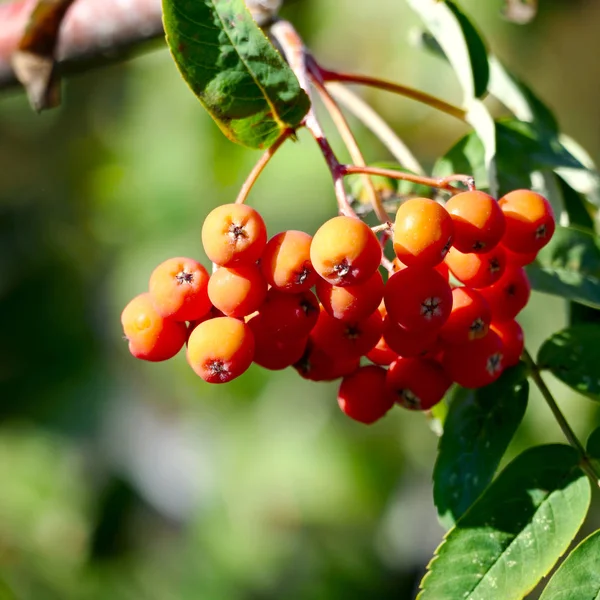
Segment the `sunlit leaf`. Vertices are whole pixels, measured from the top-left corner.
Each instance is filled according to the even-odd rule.
[[[550,580],[539,600],[567,600],[584,599],[597,600],[600,596],[600,531],[596,531],[579,544],[569,555]]]
[[[309,100],[292,71],[252,18],[243,0],[205,0],[194,2],[183,0],[163,0],[164,24],[171,53],[183,77],[227,137],[236,142],[254,148],[268,147],[285,128],[298,126],[309,108]]]
[[[550,242],[539,252],[535,262],[528,266],[526,270],[532,286],[535,290],[555,295],[600,309],[600,243],[598,237],[589,231],[573,227],[564,227],[558,226]]]
[[[573,448],[561,445],[546,445],[527,450],[510,463],[450,531],[436,553],[421,584],[420,600],[460,599],[469,600],[521,600],[552,567],[565,551],[581,526],[589,507],[591,488],[589,480],[578,466],[579,456]]]
[[[600,401],[600,372],[598,368],[600,361],[600,324],[586,323],[570,327],[556,333],[544,342],[538,353],[538,364],[540,368],[549,370],[559,379],[580,393],[592,399]]]
[[[434,470],[434,500],[441,523],[449,528],[468,509],[490,482],[506,449],[523,417],[527,405],[528,393],[527,372],[522,364],[506,371],[496,383],[477,390],[458,389],[453,395],[449,412],[444,425],[444,432],[440,440],[437,459]]]
[[[562,194],[564,207],[568,217],[569,224],[594,231],[594,223],[590,213],[589,205],[584,196],[573,189],[564,179],[557,175],[555,177]]]
[[[487,57],[487,50],[479,34],[464,13],[451,1],[439,2],[435,0],[408,0],[408,4],[423,20],[426,26],[438,43],[455,71],[463,89],[466,101],[470,101],[473,97],[481,97],[486,93],[489,77],[489,67]]]

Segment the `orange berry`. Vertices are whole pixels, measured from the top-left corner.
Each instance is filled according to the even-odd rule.
[[[345,414],[356,421],[366,424],[371,424],[382,418],[393,407],[395,399],[386,386],[386,370],[378,366],[371,365],[361,367],[349,375],[345,376],[340,385],[338,393],[338,405]]]
[[[501,245],[504,251],[506,258],[507,265],[521,266],[525,266],[533,262],[537,258],[538,251],[533,251],[524,253],[518,252],[514,252],[502,244]]]
[[[398,354],[389,347],[384,337],[382,335],[377,344],[364,356],[374,364],[387,366],[389,365],[398,358]]]
[[[514,252],[526,253],[539,250],[549,242],[555,230],[555,220],[551,205],[543,196],[530,190],[516,190],[505,195],[499,200],[499,204],[504,214],[506,223],[506,231],[502,241],[505,246]]]
[[[121,318],[122,327],[129,344],[129,350],[134,357],[149,361],[156,362],[166,360],[176,355],[186,341],[187,331],[185,323],[165,318],[158,313],[148,292],[134,297],[122,311]]]
[[[334,318],[350,321],[357,320],[367,317],[377,309],[383,297],[384,289],[384,283],[380,271],[376,271],[369,279],[362,283],[340,287],[332,285],[320,277],[316,284],[317,295],[325,310]]]
[[[383,338],[391,350],[401,357],[412,357],[421,355],[429,351],[435,347],[437,340],[437,330],[426,331],[416,330],[408,330],[393,322],[388,316],[384,320]]]
[[[448,251],[452,243],[454,229],[451,217],[443,206],[433,200],[425,198],[413,198],[401,204],[396,215],[393,236],[394,251],[399,259],[408,266],[433,267],[441,262]]]
[[[267,293],[265,300],[259,310],[262,323],[265,329],[280,338],[289,336],[300,337],[306,337],[316,324],[320,311],[319,304],[314,294],[309,290],[295,294],[285,293],[272,288]]]
[[[237,319],[229,317],[218,317],[201,322],[192,332],[188,341],[187,360],[194,372],[209,383],[225,383],[234,379],[246,371],[252,362],[254,353],[254,338],[251,330],[248,325]]]
[[[305,379],[313,381],[332,381],[349,374],[353,372],[359,367],[360,361],[359,357],[347,358],[333,357],[327,353],[311,338],[309,338],[303,355],[299,361],[293,365],[297,372]]]
[[[267,294],[267,283],[256,263],[237,267],[220,267],[212,274],[208,283],[208,295],[213,305],[227,316],[236,317],[241,317],[251,314],[261,306]]]
[[[396,402],[406,408],[413,410],[429,410],[442,399],[452,383],[442,368],[437,362],[423,358],[400,358],[391,364],[386,377],[386,385],[393,394]]]
[[[504,354],[504,367],[509,367],[518,364],[524,349],[524,335],[523,330],[518,322],[514,320],[499,322],[492,322],[490,327],[500,338],[503,344]]]
[[[456,195],[447,202],[445,207],[452,219],[454,226],[454,232],[453,247],[464,253],[481,253],[488,252],[497,245],[505,231],[505,222],[503,213],[497,201],[489,195],[480,191],[467,191]]]
[[[348,359],[357,358],[369,352],[377,343],[382,335],[383,323],[379,311],[375,311],[365,319],[354,321],[343,321],[333,318],[322,309],[310,336],[316,344],[331,356],[341,359]]]
[[[312,238],[309,234],[301,231],[292,230],[279,233],[269,240],[261,256],[260,265],[263,273],[269,284],[280,291],[295,293],[310,289],[319,278],[312,265],[310,258],[310,250]]]
[[[310,256],[313,266],[317,273],[332,285],[341,286],[357,284],[368,280],[378,268],[382,257],[382,250],[377,238],[368,225],[356,218],[345,216],[339,216],[331,219],[323,224],[316,232],[311,243]]]
[[[453,345],[449,344],[445,347],[442,359],[442,366],[449,377],[461,386],[468,388],[478,388],[490,384],[500,376],[504,367],[504,351],[501,339],[496,333],[490,330],[485,337],[466,343]]]
[[[267,235],[265,223],[259,213],[251,207],[241,204],[227,204],[218,207],[211,211],[204,221],[202,229],[202,241],[204,249],[209,259],[214,263],[221,266],[235,266],[254,263],[259,259],[266,245]]]
[[[475,288],[483,288],[493,284],[500,279],[506,267],[506,258],[503,250],[501,246],[497,246],[490,251],[486,253],[477,254],[473,253],[462,253],[455,248],[452,248],[446,257],[445,261],[453,275],[461,282],[467,286]]]
[[[420,331],[439,329],[449,316],[452,306],[452,294],[450,286],[436,270],[408,267],[392,275],[385,286],[384,301],[388,314],[393,321],[406,329]]]
[[[210,311],[199,319],[193,320],[188,322],[187,327],[187,337],[188,339],[194,329],[201,323],[207,320],[218,317],[222,317],[227,316],[212,305]]]
[[[271,370],[279,370],[287,368],[300,360],[304,353],[308,337],[288,336],[284,338],[278,337],[264,327],[261,316],[257,314],[248,321],[248,325],[253,333],[255,342],[254,362],[264,368]]]
[[[207,291],[209,275],[203,265],[193,259],[181,257],[177,257],[165,261],[156,267],[150,276],[149,285],[149,291],[157,311],[165,318],[171,318],[178,321],[189,321],[199,319],[208,313],[211,307],[211,303]]]
[[[489,303],[494,321],[504,321],[514,319],[517,315],[526,305],[529,300],[531,293],[531,286],[524,269],[521,267],[510,266],[506,270],[502,277],[490,287],[481,290],[482,294]]]
[[[492,319],[490,306],[481,293],[474,289],[466,287],[452,289],[453,301],[452,312],[440,330],[439,335],[446,342],[455,344],[463,343],[484,337],[487,333]]]

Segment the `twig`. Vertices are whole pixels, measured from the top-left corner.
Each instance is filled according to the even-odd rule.
[[[401,166],[418,174],[424,175],[425,171],[408,147],[397,135],[384,119],[366,102],[352,90],[340,83],[331,82],[326,84],[326,88],[336,100],[342,104],[378,138]]]
[[[331,71],[319,66],[324,82],[334,81],[346,83],[352,83],[365,85],[389,91],[420,102],[456,118],[462,121],[466,121],[466,111],[442,100],[436,97],[412,88],[382,79],[358,74],[354,74]]]
[[[355,137],[345,117],[337,104],[326,88],[320,76],[319,70],[311,56],[307,54],[306,61],[307,61],[308,73],[315,88],[320,96],[343,140],[354,163],[359,166],[366,166],[366,162]],[[381,199],[368,175],[362,175],[366,191],[369,197],[369,200],[378,219],[383,223],[387,223],[388,216],[381,203]]]
[[[290,137],[294,134],[294,130],[290,128],[284,130],[280,136],[273,143],[262,155],[247,177],[239,192],[235,202],[237,204],[243,204],[247,198],[253,186],[258,179],[264,169],[281,145]]]
[[[350,204],[345,190],[341,165],[324,133],[315,113],[311,103],[311,107],[303,120],[303,124],[311,134],[319,146],[331,173],[338,206],[340,213],[349,216],[357,216]],[[288,63],[298,79],[301,86],[311,98],[312,96],[307,74],[306,53],[303,42],[291,23],[281,20],[274,23],[270,28],[270,32],[280,45]]]
[[[590,459],[585,449],[576,436],[574,432],[564,416],[552,394],[542,377],[538,366],[528,351],[524,350],[524,357],[529,369],[530,374],[533,380],[549,407],[570,445],[580,454],[581,460],[580,466],[592,480],[595,485],[598,485],[600,481],[600,474],[596,472],[596,468]]]
[[[344,176],[352,174],[366,173],[372,175],[377,175],[410,182],[421,185],[443,190],[455,194],[464,191],[452,185],[453,182],[460,182],[466,185],[469,190],[474,190],[474,182],[471,176],[458,174],[443,178],[434,178],[416,175],[396,170],[369,166],[363,167],[352,165],[340,165],[340,170]]]

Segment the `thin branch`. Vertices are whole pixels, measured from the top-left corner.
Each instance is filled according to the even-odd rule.
[[[366,85],[388,91],[412,99],[466,122],[466,111],[442,100],[436,97],[412,88],[382,79],[358,74],[345,73],[327,70],[320,67],[322,77],[325,82],[333,81]]]
[[[143,43],[164,38],[160,0],[76,0],[65,17],[62,25],[56,52],[58,75],[65,75],[83,71],[93,66],[97,66],[123,59],[131,53],[133,49],[139,50]],[[19,43],[36,0],[17,0],[12,2],[0,4],[0,90],[19,85],[11,63],[11,58]]]
[[[343,176],[353,174],[366,173],[372,175],[377,175],[394,179],[412,182],[413,183],[443,190],[455,194],[464,191],[452,185],[452,183],[457,182],[463,183],[470,190],[474,190],[474,181],[472,176],[458,174],[443,178],[435,178],[411,174],[396,170],[376,167],[362,167],[354,165],[340,165],[340,169]]]
[[[356,215],[349,202],[344,185],[343,176],[340,169],[341,165],[334,152],[316,116],[311,101],[311,107],[303,120],[303,124],[311,134],[319,146],[331,173],[338,206],[340,213],[350,216]],[[302,40],[292,25],[287,21],[281,20],[274,23],[269,30],[271,34],[281,47],[288,63],[298,79],[301,87],[311,96],[311,91],[308,79],[306,61],[306,51]]]
[[[326,85],[327,89],[336,100],[342,104],[371,131],[383,144],[401,166],[418,174],[424,175],[425,171],[408,147],[397,135],[384,119],[366,102],[352,90],[340,83],[331,82]]]
[[[366,162],[355,137],[345,117],[337,104],[325,87],[316,64],[309,54],[307,58],[308,73],[315,88],[319,94],[325,105],[348,150],[353,162],[359,166],[366,166]],[[377,217],[381,223],[387,223],[389,219],[387,213],[382,205],[380,197],[368,175],[363,175],[364,184],[371,204]]]
[[[581,460],[581,467],[592,480],[594,484],[598,485],[600,481],[600,476],[582,444],[578,439],[564,416],[552,394],[542,377],[538,366],[529,352],[525,350],[523,355],[528,366],[531,377],[545,400],[569,443],[580,454]]]
[[[235,202],[237,204],[243,204],[247,198],[253,186],[258,179],[264,169],[281,145],[294,134],[294,130],[290,128],[283,131],[282,133],[268,149],[264,152],[247,177],[239,192]]]

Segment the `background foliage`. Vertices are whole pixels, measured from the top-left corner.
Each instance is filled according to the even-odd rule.
[[[37,117],[21,95],[4,96],[0,104],[0,346],[0,573],[18,599],[263,599],[281,597],[304,599],[410,597],[444,531],[437,521],[430,484],[438,441],[422,415],[396,410],[371,429],[352,422],[338,412],[334,385],[312,384],[288,372],[273,374],[255,368],[227,387],[209,387],[191,373],[182,356],[166,365],[143,364],[129,357],[117,321],[123,305],[145,285],[152,267],[174,254],[202,257],[199,236],[202,219],[215,205],[231,201],[258,154],[229,143],[182,82],[167,52],[163,51],[68,81],[63,108]],[[499,2],[464,1],[460,4],[486,34],[493,51],[553,108],[563,128],[597,159],[600,153],[596,51],[600,13],[592,0],[544,1],[537,20],[523,28],[498,19]],[[404,3],[388,0],[373,3],[327,0],[296,0],[283,9],[324,64],[394,78],[460,103],[462,91],[449,67],[413,44],[417,19]],[[329,175],[311,139],[302,131],[299,142],[281,148],[249,199],[265,216],[270,233],[292,227],[312,232],[336,211]],[[468,128],[409,101],[366,90],[364,95],[380,109],[429,168]],[[526,413],[502,465],[531,444],[564,441],[548,410],[533,389]],[[563,301],[536,293],[521,318],[532,352],[551,333],[567,325],[567,309]],[[582,440],[600,421],[597,407],[554,379],[552,387]],[[374,161],[389,157],[359,126],[359,142]],[[581,536],[600,526],[600,514],[593,513]],[[0,586],[0,598],[12,596]]]

